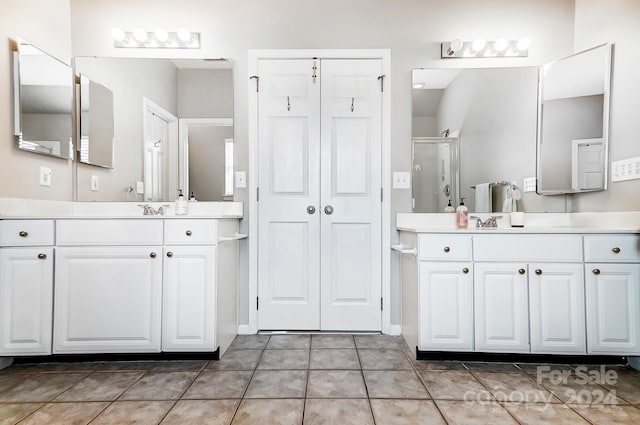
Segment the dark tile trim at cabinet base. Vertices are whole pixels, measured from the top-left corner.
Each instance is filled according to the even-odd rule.
[[[517,363],[544,363],[567,364],[628,364],[627,357],[619,356],[587,355],[566,355],[544,354],[503,353],[463,352],[429,351],[425,351],[419,350],[416,346],[416,360],[439,360],[471,361],[492,362]]]
[[[124,361],[169,360],[220,360],[220,351],[219,347],[215,351],[207,352],[170,352],[148,353],[114,353],[82,354],[55,354],[47,356],[15,356],[13,364],[30,363],[76,362]]]

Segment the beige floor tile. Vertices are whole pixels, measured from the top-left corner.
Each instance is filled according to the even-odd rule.
[[[302,419],[304,404],[304,400],[300,399],[296,400],[289,400],[285,399],[277,400],[250,400],[244,399],[241,403],[231,425],[298,425],[302,423]]]
[[[240,400],[179,400],[161,423],[161,425],[228,425],[231,421],[234,415]]]
[[[444,416],[449,425],[519,425],[504,407],[496,402],[470,402],[448,401],[440,400],[435,402]]]
[[[430,394],[433,399],[452,400],[458,400],[462,401],[473,400],[493,400],[493,397],[471,373],[467,371],[419,371],[418,373],[423,380]]]
[[[268,343],[266,349],[270,350],[277,349],[309,349],[311,344],[311,335],[271,335]]]
[[[94,372],[57,397],[55,401],[112,401],[116,399],[142,376],[145,372]]]
[[[360,363],[356,349],[311,349],[309,369],[360,369]]]
[[[640,424],[640,409],[633,406],[624,405],[620,406],[611,405],[605,406],[573,405],[573,404],[569,406],[582,416],[587,419],[594,425],[636,425]]]
[[[358,335],[354,336],[355,342],[357,348],[386,349],[401,349],[404,342],[401,337],[386,335]]]
[[[610,404],[628,404],[624,400],[618,397],[616,391],[591,382],[585,378],[568,375],[563,377],[559,375],[553,378],[549,377],[538,380],[543,386],[554,394],[558,398],[566,403],[585,404],[595,404],[599,405]]]
[[[434,402],[429,400],[394,400],[372,399],[370,402],[376,424],[383,425],[446,425],[446,423],[438,410],[435,406]]]
[[[412,399],[426,399],[430,398],[424,386],[417,376],[414,371],[363,371],[366,384],[370,398],[389,398]]]
[[[150,361],[110,361],[108,362],[104,362],[98,363],[95,370],[98,371],[134,371],[132,372],[141,371],[146,371],[150,369],[154,366],[156,362]]]
[[[41,374],[17,375],[9,378],[13,383],[13,378],[18,378],[20,382],[16,382],[10,387],[0,393],[0,402],[29,402],[48,401],[55,397],[77,383],[87,375],[86,373],[43,373]]]
[[[465,371],[467,370],[464,366],[462,362],[456,361],[443,361],[421,360],[413,360],[413,365],[416,369],[421,370],[456,370]]]
[[[210,361],[206,367],[206,370],[251,370],[255,369],[263,352],[262,350],[227,350],[219,361]]]
[[[289,370],[294,369],[307,369],[309,366],[309,350],[293,349],[280,349],[276,350],[265,350],[258,364],[257,369],[267,369],[272,370],[281,369],[285,369]]]
[[[475,375],[491,392],[498,401],[509,401],[519,403],[559,403],[560,401],[542,386],[537,384],[531,377],[523,373],[475,373]]]
[[[0,404],[0,425],[12,425],[17,423],[23,418],[27,416],[32,412],[40,408],[44,404],[38,403],[9,403],[7,404]]]
[[[361,371],[343,370],[334,370],[330,371],[320,370],[312,370],[309,373],[306,397],[311,398],[367,398],[367,393],[363,378]]]
[[[174,401],[118,401],[113,403],[94,420],[90,425],[157,425],[174,404]]]
[[[155,363],[149,370],[153,372],[178,372],[183,371],[198,372],[202,370],[209,362],[205,360],[172,360],[170,361],[160,361]]]
[[[307,371],[295,370],[270,370],[266,371],[256,371],[253,376],[246,391],[245,398],[281,398],[285,399],[300,398],[304,398],[307,380]]]
[[[108,406],[109,402],[82,402],[80,403],[51,403],[46,405],[20,423],[20,425],[49,425],[53,424],[76,425],[86,425]]]
[[[590,425],[587,421],[566,405],[562,404],[542,403],[531,404],[509,403],[505,403],[505,406],[516,419],[522,424],[549,425],[554,425],[558,424],[567,425]]]
[[[193,383],[183,397],[183,399],[223,399],[242,398],[253,373],[252,371],[213,371],[211,372],[203,372]]]
[[[489,362],[464,362],[465,367],[469,370],[473,372],[498,373],[521,373],[521,371],[515,364],[511,363]]]
[[[410,362],[401,350],[387,349],[359,349],[358,353],[362,367],[362,369],[371,370],[412,370],[411,364]]]
[[[229,348],[230,350],[247,349],[256,349],[261,350],[265,348],[268,342],[270,337],[267,335],[237,335],[232,343]]]
[[[605,386],[611,390],[615,390],[617,396],[622,398],[632,404],[640,404],[640,377],[636,377],[635,375],[619,375],[615,384]]]
[[[125,392],[120,398],[120,400],[174,400],[180,398],[197,376],[197,372],[148,372]]]
[[[51,363],[36,363],[14,364],[5,372],[12,373],[24,373],[28,374],[35,373],[73,372],[90,372],[94,370],[98,367],[99,363],[95,362],[55,362]]]
[[[543,378],[551,373],[555,374],[564,372],[573,373],[573,368],[569,365],[560,364],[540,363],[517,363],[516,366],[522,371],[530,375],[539,376]]]
[[[352,335],[312,335],[311,344],[312,349],[351,349],[355,348],[354,339]]]
[[[336,424],[347,425],[372,425],[374,424],[368,399],[354,399],[342,400],[336,399],[332,400],[324,399],[307,399],[305,404],[304,421],[304,425],[332,425]]]

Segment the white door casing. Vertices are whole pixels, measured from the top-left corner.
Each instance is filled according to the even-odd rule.
[[[170,161],[169,158],[178,158],[178,118],[170,112],[146,98],[143,98],[143,115],[144,123],[143,127],[144,171],[144,201],[162,201],[173,198],[177,194],[178,184],[178,161]]]

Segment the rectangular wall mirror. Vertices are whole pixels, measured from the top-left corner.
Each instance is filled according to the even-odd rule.
[[[109,97],[104,89],[99,91],[91,89],[100,86],[111,92],[113,107],[112,163],[110,168],[97,167],[81,162],[77,163],[76,184],[77,201],[174,201],[180,188],[188,195],[193,191],[197,200],[208,201],[232,200],[232,187],[229,191],[229,178],[233,173],[233,97],[232,62],[228,60],[94,57],[77,57],[74,61],[76,75],[83,75],[96,85],[90,86],[90,129],[95,123],[93,104],[94,97],[98,96],[103,100]],[[109,108],[101,101],[101,116],[108,116]],[[103,139],[108,140],[110,134],[108,130]],[[91,153],[91,133],[89,133],[89,147]],[[200,120],[196,126],[193,120]],[[103,129],[108,126],[101,122]]]
[[[114,119],[113,92],[106,87],[89,79],[85,74],[79,74],[79,89],[80,117],[79,121],[80,129],[80,137],[78,145],[79,161],[86,164],[109,168],[113,168]]]
[[[537,163],[537,193],[547,195],[589,192],[607,189],[610,87],[611,83],[611,66],[612,44],[604,44],[546,65],[540,69],[540,82]]]
[[[17,50],[13,52],[14,132],[19,149],[36,153],[68,159],[73,159],[72,136],[73,75],[70,66],[25,41],[21,40],[16,42]]]

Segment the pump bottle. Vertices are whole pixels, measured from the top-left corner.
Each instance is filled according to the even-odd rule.
[[[468,226],[468,209],[464,204],[464,198],[461,198],[461,200],[460,204],[456,209],[456,224],[458,228],[467,228]]]

